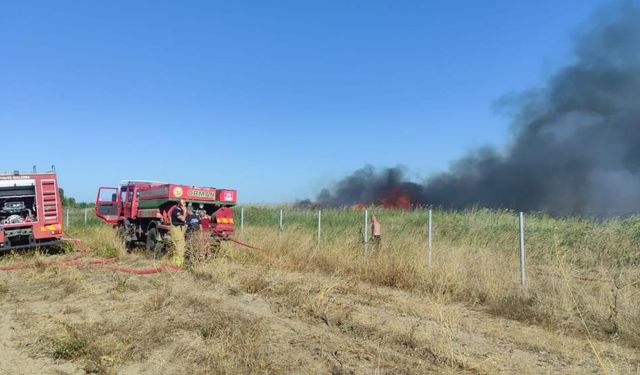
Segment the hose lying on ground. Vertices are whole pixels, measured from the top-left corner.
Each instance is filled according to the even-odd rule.
[[[83,256],[76,256],[71,258],[45,262],[41,263],[23,263],[4,266],[0,266],[0,271],[12,271],[40,267],[45,267],[54,265],[63,266],[94,266],[117,261],[117,257],[100,258],[88,259]],[[166,265],[158,267],[152,267],[134,268],[122,266],[110,266],[106,265],[102,268],[115,272],[142,275],[153,274],[171,270],[178,270],[182,267],[178,265]],[[81,240],[69,237],[63,239],[69,241],[79,248],[81,253],[86,253],[87,251]]]
[[[54,265],[63,266],[94,266],[117,261],[117,257],[101,258],[95,258],[87,260],[83,255],[70,258],[40,263],[23,263],[4,266],[0,266],[0,271],[12,271],[40,267],[45,267]],[[157,267],[151,267],[135,268],[123,266],[114,266],[106,265],[102,268],[115,272],[142,275],[154,274],[166,271],[176,271],[182,268],[180,265],[164,265]],[[73,243],[80,251],[82,255],[89,251],[84,245],[81,240],[65,235],[64,240]],[[230,241],[242,246],[252,249],[263,251],[263,249],[253,246],[231,238],[226,238]]]
[[[237,244],[248,248],[257,250],[264,251],[263,249],[247,244],[235,239],[231,238],[228,238],[226,239]]]

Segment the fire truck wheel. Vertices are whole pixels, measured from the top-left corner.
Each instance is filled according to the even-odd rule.
[[[156,228],[153,228],[148,231],[147,235],[146,244],[146,249],[148,253],[156,259],[162,258],[163,254],[163,244],[160,240],[160,234]]]

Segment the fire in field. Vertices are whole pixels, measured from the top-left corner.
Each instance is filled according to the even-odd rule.
[[[315,199],[289,204],[246,204],[251,189],[268,191],[273,180],[284,192],[287,163],[296,164],[295,144],[269,138],[272,130],[293,131],[297,125],[267,99],[289,104],[291,114],[332,103],[336,118],[353,115],[341,95],[357,88],[361,73],[389,104],[362,106],[376,118],[401,101],[384,83],[417,80],[419,74],[401,69],[369,69],[416,57],[422,46],[402,43],[421,29],[426,41],[467,27],[461,48],[476,48],[485,29],[500,34],[490,21],[475,16],[480,9],[501,15],[507,4],[456,5],[455,20],[440,29],[434,26],[445,13],[425,14],[426,1],[411,5],[420,18],[412,24],[411,12],[399,13],[411,3],[343,2],[326,9],[327,4],[257,2],[240,10],[232,2],[191,4],[74,4],[58,3],[0,12],[3,55],[0,100],[20,100],[2,108],[0,124],[14,119],[13,130],[39,113],[65,118],[47,121],[46,147],[36,147],[38,131],[3,137],[4,157],[53,157],[60,125],[76,121],[97,124],[97,141],[78,131],[64,153],[89,146],[92,151],[72,158],[96,161],[90,168],[60,168],[58,173],[19,172],[0,174],[0,374],[639,374],[640,363],[640,8],[631,1],[603,7],[575,35],[571,60],[553,72],[541,86],[502,98],[498,105],[509,117],[513,136],[505,148],[486,147],[468,153],[444,171],[423,179],[411,177],[411,169],[366,166],[335,182],[319,185]],[[545,14],[536,25],[536,35],[570,20],[583,2],[557,3],[552,8],[572,11]],[[330,119],[320,118],[319,132],[304,135],[330,133],[325,151],[339,142],[343,131],[352,146],[348,129],[325,130]],[[73,180],[97,196],[78,205],[59,188],[78,189]],[[85,186],[92,177],[105,184],[123,177],[126,169],[140,175],[111,186]],[[444,43],[430,50],[429,61],[456,51],[457,46]],[[74,112],[66,111],[71,92],[87,86]],[[245,118],[260,125],[258,138],[231,118]],[[252,168],[242,164],[254,146],[261,160]],[[64,80],[47,66],[68,68],[73,75]],[[393,137],[373,132],[364,140],[391,142]],[[538,39],[517,40],[518,52],[526,51]],[[314,30],[303,45],[295,44],[300,31]],[[438,96],[456,88],[456,97],[469,88],[437,87]],[[477,56],[465,56],[465,69],[474,70]],[[166,183],[142,179],[155,174],[171,177]],[[530,12],[504,16],[509,26]],[[85,9],[80,21],[64,18],[77,9]],[[135,109],[129,118],[119,108],[130,101]],[[121,49],[131,34],[138,35],[131,50]],[[316,64],[312,75],[299,73],[306,64]],[[368,56],[362,44],[375,44],[376,53]],[[504,62],[498,56],[489,62],[502,71]],[[55,44],[58,31],[74,36]],[[326,84],[342,79],[341,90]],[[14,55],[27,58],[17,64]],[[33,65],[39,69],[24,77]]]

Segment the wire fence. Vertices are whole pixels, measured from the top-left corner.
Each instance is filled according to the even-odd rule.
[[[421,249],[425,250],[425,258],[431,268],[434,261],[434,253],[453,245],[490,248],[500,254],[515,256],[519,259],[519,280],[522,287],[526,287],[528,262],[535,259],[537,265],[549,261],[559,255],[584,268],[604,263],[619,267],[640,265],[640,217],[634,216],[623,219],[598,220],[579,218],[555,218],[542,214],[526,214],[521,212],[484,210],[450,211],[429,209],[417,210],[386,210],[375,208],[356,210],[348,208],[320,210],[302,209],[287,207],[263,207],[248,206],[235,208],[236,235],[242,237],[254,226],[272,227],[281,237],[291,230],[308,231],[319,247],[330,237],[343,236],[358,237],[365,253],[371,241],[371,214],[379,217],[383,228],[382,237],[393,238],[404,236],[418,237]],[[65,226],[70,228],[84,226],[98,225],[104,223],[95,216],[93,208],[65,208],[64,213]],[[540,275],[539,271],[534,267],[529,270]]]
[[[95,211],[93,207],[83,208],[69,207],[63,208],[64,223],[66,227],[90,226],[103,224],[104,222],[95,216]]]

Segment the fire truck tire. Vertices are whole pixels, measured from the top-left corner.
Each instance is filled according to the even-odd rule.
[[[164,245],[162,241],[160,241],[160,234],[156,228],[152,228],[147,232],[146,247],[146,251],[152,256],[156,259],[162,258],[163,254],[164,249]]]

